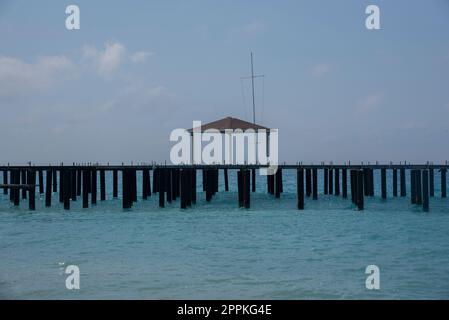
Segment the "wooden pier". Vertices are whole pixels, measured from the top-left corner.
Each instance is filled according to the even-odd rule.
[[[82,208],[98,205],[98,188],[100,202],[106,201],[106,172],[112,172],[112,198],[119,198],[118,186],[120,176],[122,188],[121,196],[123,209],[130,209],[137,200],[137,174],[141,176],[142,202],[157,194],[159,207],[163,208],[168,203],[178,201],[180,208],[185,209],[192,207],[197,203],[197,173],[201,171],[203,192],[206,201],[211,202],[219,189],[219,178],[222,171],[224,182],[224,192],[230,191],[228,173],[233,170],[237,172],[237,194],[236,205],[242,208],[251,208],[251,193],[256,192],[256,170],[265,166],[259,165],[153,165],[111,165],[9,166],[0,166],[4,182],[0,187],[14,206],[19,206],[21,201],[27,199],[29,210],[35,210],[36,192],[41,194],[46,207],[51,207],[54,193],[59,192],[59,200],[65,209],[69,211],[72,201],[82,201]],[[414,164],[332,165],[323,164],[317,165],[279,165],[275,174],[266,176],[266,188],[258,192],[266,192],[274,198],[280,198],[283,191],[283,171],[292,170],[296,171],[297,197],[297,210],[307,209],[307,197],[313,201],[318,200],[318,172],[323,171],[323,194],[347,199],[349,190],[352,203],[359,210],[364,210],[366,197],[378,197],[384,201],[388,199],[388,189],[387,172],[391,170],[392,197],[407,197],[406,180],[408,172],[410,177],[410,203],[421,207],[424,212],[429,212],[431,198],[435,197],[435,172],[440,172],[440,198],[447,198],[447,187],[446,174],[448,167],[447,163],[443,165],[426,164],[420,165]],[[375,195],[374,171],[380,172],[380,193]]]

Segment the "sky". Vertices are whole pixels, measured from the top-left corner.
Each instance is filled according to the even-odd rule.
[[[255,72],[266,76],[255,80],[256,122],[279,130],[279,160],[286,163],[353,162],[443,162],[449,159],[449,0],[298,1],[201,0],[181,1],[0,1],[0,164],[96,162],[106,163],[169,162],[170,146],[169,133],[176,128],[191,128],[193,119],[207,122],[230,116],[252,121],[250,81],[240,79],[250,74],[250,52],[254,53]],[[74,4],[80,7],[81,30],[67,30],[65,7]],[[367,30],[365,8],[373,3],[380,8],[380,30]]]

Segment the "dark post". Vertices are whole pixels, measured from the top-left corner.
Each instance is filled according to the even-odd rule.
[[[365,173],[361,170],[358,171],[357,180],[357,186],[358,190],[357,195],[358,195],[357,200],[357,206],[359,210],[364,210],[364,183],[363,185],[364,179],[363,180],[364,174]]]
[[[164,206],[165,208],[165,193],[164,195],[165,187],[164,183],[165,181],[165,169],[160,168],[158,171],[158,181],[159,199],[159,207],[163,208]]]
[[[9,171],[5,170],[3,172],[3,184],[8,184],[8,172]],[[6,195],[8,194],[8,189],[6,188],[3,189],[3,194]]]
[[[250,175],[251,173],[249,169],[248,170],[244,170],[244,204],[245,208],[249,209],[250,207],[250,195],[251,177]]]
[[[172,170],[170,169],[166,169],[165,176],[165,181],[166,199],[168,203],[171,203],[172,199]],[[187,200],[187,205],[189,205],[189,200]],[[187,199],[190,199],[190,197],[187,197]]]
[[[311,186],[312,182],[311,175],[311,169],[305,169],[306,179],[306,196],[309,197],[311,196],[311,191],[312,187]]]
[[[196,204],[196,192],[197,186],[197,176],[196,169],[191,169],[191,193],[192,191],[191,198],[191,202],[194,204]]]
[[[344,168],[342,170],[342,194],[343,198],[347,199],[347,170],[348,169]]]
[[[429,170],[429,187],[430,197],[434,197],[434,169],[432,168],[430,169]]]
[[[447,169],[446,168],[442,168],[441,171],[441,196],[442,198],[446,198],[447,195],[446,190],[446,173]]]
[[[64,202],[64,195],[63,191],[64,185],[64,178],[63,171],[62,167],[59,171],[59,202],[62,203]]]
[[[369,194],[372,198],[374,195],[374,170],[372,169],[369,170],[370,174],[370,194]]]
[[[32,185],[29,190],[29,210],[35,210],[35,181],[36,179],[35,174],[36,174],[34,170],[33,171],[29,171],[27,175],[28,179],[28,184],[31,185]]]
[[[397,197],[398,193],[397,192],[398,188],[396,187],[398,187],[397,180],[397,169],[393,169],[393,196],[396,197]]]
[[[14,189],[14,196],[13,198],[15,207],[20,205],[20,190],[18,189]],[[20,184],[20,171],[18,170],[14,170],[14,184]]]
[[[241,168],[238,172],[237,170],[238,194],[238,199],[239,207],[243,207],[243,185],[242,187],[243,181],[242,183],[243,177],[242,171]]]
[[[275,196],[276,198],[280,198],[281,188],[281,172],[280,168],[278,168],[275,175],[276,179],[275,188]]]
[[[423,170],[422,173],[422,180],[423,184],[422,185],[423,205],[423,209],[426,213],[427,212],[429,211],[429,180],[428,172],[427,170]]]
[[[51,207],[52,185],[52,170],[47,170],[46,173],[46,182],[45,201],[45,206],[47,207]]]
[[[180,174],[180,188],[181,186],[180,195],[180,207],[181,209],[185,209],[187,208],[186,199],[186,169],[181,169]],[[204,181],[204,174],[203,175],[203,183]],[[203,172],[204,173],[204,169]]]
[[[339,168],[335,168],[334,173],[335,171],[335,195],[338,196],[340,195],[340,183],[339,174],[340,170]]]
[[[53,192],[57,192],[57,173],[56,169],[54,169],[52,170],[53,186]]]
[[[416,171],[414,170],[410,170],[410,177],[411,195],[411,203],[414,204],[416,203],[416,184],[415,186]]]
[[[224,177],[225,187],[225,191],[229,191],[228,173],[228,169],[225,168],[224,171]]]
[[[255,192],[256,190],[256,169],[252,169],[251,171],[252,177],[252,192]]]
[[[131,208],[132,203],[131,199],[130,190],[130,184],[129,179],[130,181],[130,176],[129,169],[123,169],[122,172],[122,203],[123,209],[127,209]]]
[[[115,169],[113,171],[113,198],[117,198],[118,196],[118,171],[119,170]]]
[[[417,189],[416,190],[417,198],[416,202],[418,205],[422,205],[422,187],[421,174],[421,170],[416,170],[416,185]]]
[[[299,210],[303,210],[304,208],[304,169],[302,168],[298,168],[297,171],[297,207]]]
[[[317,200],[318,198],[318,194],[317,177],[317,170],[315,167],[312,172],[313,172],[313,186],[312,188],[313,200]]]
[[[97,171],[95,168],[91,170],[91,202],[92,204],[96,204],[97,200]]]
[[[27,184],[27,171],[25,170],[21,170],[21,182],[23,185]],[[22,199],[27,199],[27,191],[24,187],[21,191],[22,191]]]
[[[400,182],[401,188],[400,193],[401,191],[401,197],[405,197],[406,195],[406,181],[405,172],[405,168],[401,168],[400,171]]]
[[[383,168],[381,170],[381,195],[382,199],[386,199],[387,197],[387,193],[386,174],[386,170],[387,169]]]
[[[356,175],[355,170],[350,170],[350,181],[351,195],[351,199],[352,203],[356,204],[357,200]]]
[[[82,174],[81,169],[78,168],[76,171],[77,176],[76,181],[76,194],[77,196],[81,196],[82,185],[81,174]]]
[[[75,169],[71,170],[69,172],[70,176],[71,175],[70,179],[71,185],[70,190],[71,190],[70,194],[71,200],[76,201],[76,189],[77,185],[76,180],[77,176],[76,171]]]
[[[42,170],[38,170],[38,174],[39,188],[39,194],[43,194],[44,192],[43,176],[43,172]],[[34,184],[35,184],[35,180],[34,182],[31,183]]]
[[[328,176],[329,174],[329,182],[328,186],[329,190],[329,194],[332,195],[333,193],[333,170],[331,167],[329,170]]]
[[[71,181],[70,182],[71,178],[70,172],[67,168],[60,173],[63,175],[63,185],[61,189],[63,190],[63,197],[64,209],[69,211],[70,207]]]
[[[328,193],[328,168],[324,168],[324,194],[327,195]]]
[[[104,169],[100,169],[100,197],[102,201],[106,200],[106,196],[105,181],[105,171]]]
[[[87,169],[84,169],[82,173],[83,174],[82,181],[83,185],[82,190],[82,198],[83,208],[88,208],[88,198],[89,194],[88,189],[89,180],[90,177],[89,173]]]
[[[148,190],[147,192],[148,184],[148,177],[149,171],[147,169],[143,169],[142,172],[142,199],[146,200],[147,198]]]

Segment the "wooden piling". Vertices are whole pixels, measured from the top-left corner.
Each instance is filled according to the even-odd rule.
[[[27,183],[30,185],[32,185],[32,187],[28,190],[29,208],[30,211],[34,211],[35,209],[35,188],[36,172],[33,170],[32,170],[27,173],[27,179],[28,179]]]
[[[329,175],[328,172],[328,168],[324,168],[324,194],[327,195],[328,193],[328,178],[329,180],[328,175]]]
[[[276,181],[275,182],[275,196],[276,198],[280,198],[281,188],[281,179],[282,181],[281,175],[281,171],[279,167],[276,172],[275,177]]]
[[[9,171],[5,170],[3,172],[3,184],[8,184],[8,172]],[[8,189],[6,188],[3,189],[3,194],[6,195],[8,194]]]
[[[51,170],[46,170],[46,180],[45,199],[45,206],[47,207],[51,207],[52,189],[52,175],[53,171]]]
[[[23,185],[27,184],[27,171],[25,170],[21,170],[21,182]],[[27,190],[23,188],[21,190],[22,195],[22,199],[27,199]]]
[[[343,168],[342,171],[342,197],[346,199],[347,197],[347,169]]]
[[[159,199],[159,207],[161,208],[165,207],[165,169],[162,169],[162,168],[158,170],[158,181]]]
[[[64,195],[63,191],[64,179],[63,170],[62,167],[59,171],[58,169],[59,177],[59,202],[62,203],[64,202]]]
[[[250,207],[250,197],[251,191],[250,193],[251,179],[251,174],[250,170],[246,169],[242,172],[244,172],[244,184],[243,182],[244,188],[244,207],[247,209],[251,208]]]
[[[333,171],[334,171],[331,167],[329,170],[328,176],[329,174],[329,181],[328,186],[329,190],[328,190],[330,195],[332,195],[334,193],[333,190],[333,174],[334,176]]]
[[[358,190],[357,195],[358,195],[357,200],[357,206],[359,210],[364,210],[364,181],[363,176],[364,178],[364,172],[361,170],[358,171],[357,180],[357,186]]]
[[[38,170],[39,192],[39,194],[43,194],[44,192],[43,174],[43,171],[42,170]],[[35,181],[33,181],[33,184],[35,184]]]
[[[131,186],[130,179],[131,181],[130,173],[130,169],[122,169],[122,205],[123,209],[128,209],[132,207],[132,203]]]
[[[229,187],[228,174],[228,169],[225,168],[223,172],[224,172],[224,179],[225,187],[225,191],[229,191]]]
[[[17,187],[15,190],[14,188],[14,193],[13,198],[14,206],[19,206],[20,204],[20,191]],[[20,170],[14,170],[14,184],[20,184]]]
[[[166,169],[165,180],[166,199],[167,203],[171,203],[172,201],[172,170],[170,169]],[[189,198],[191,197],[187,197],[187,206],[189,206]]]
[[[446,180],[446,174],[447,170],[446,168],[442,168],[441,171],[441,196],[442,198],[446,198],[447,197]]]
[[[63,201],[64,209],[66,210],[70,210],[70,205],[71,185],[71,177],[70,173],[68,169],[64,169],[61,173],[63,177],[63,184],[61,188],[63,192]]]
[[[88,201],[89,203],[88,196],[89,198],[88,185],[90,180],[90,176],[88,171],[87,169],[83,169],[82,174],[82,185],[83,183],[82,192],[82,207],[84,208],[88,208]]]
[[[423,170],[422,173],[422,192],[423,200],[422,202],[423,206],[423,210],[424,212],[428,212],[429,210],[429,174],[427,170]]]
[[[430,169],[429,170],[429,191],[430,197],[434,197],[434,169],[432,168]]]
[[[243,188],[243,178],[242,169],[241,169],[237,171],[237,178],[238,196],[238,201],[239,207],[243,207],[244,203],[243,196],[244,195]]]
[[[197,190],[196,192],[197,186],[197,174],[196,169],[191,169],[190,174],[191,172],[191,202],[192,204],[196,204],[197,194]]]
[[[252,184],[252,192],[255,192],[256,190],[256,169],[251,169],[251,173],[252,181],[251,186]]]
[[[56,169],[53,169],[52,171],[53,187],[53,192],[57,192],[57,173]]]
[[[305,169],[306,183],[306,192],[305,192],[307,197],[310,197],[312,192],[312,184],[311,169]]]
[[[76,194],[77,196],[81,196],[82,188],[82,171],[79,167],[76,171]]]
[[[90,172],[91,172],[91,204],[93,205],[97,203],[97,171],[94,167]]]
[[[422,177],[421,170],[417,169],[419,170],[416,170],[416,188],[417,186],[416,193],[417,197],[416,202],[417,203],[415,204],[422,205]]]
[[[397,176],[397,169],[394,168],[392,171],[393,171],[392,177],[393,181],[392,186],[393,184],[393,197],[397,197],[398,196],[398,192],[396,191],[398,191]]]
[[[411,195],[411,202],[412,204],[416,204],[416,190],[417,192],[416,183],[416,170],[410,170],[410,177]]]
[[[298,168],[297,171],[297,206],[298,210],[303,210],[304,208],[304,169],[302,168]]]
[[[186,170],[181,168],[180,173],[180,207],[181,209],[185,209],[187,208],[186,195]],[[204,183],[204,170],[202,170],[203,172],[203,185]],[[204,184],[203,187],[204,189]]]
[[[115,169],[113,171],[113,198],[117,198],[118,196],[118,171],[119,170]]]
[[[335,184],[335,195],[338,196],[340,195],[340,170],[339,168],[335,168],[334,170],[335,176],[335,180],[334,178]]]
[[[314,167],[312,173],[313,179],[313,183],[312,190],[313,200],[317,200],[318,198],[318,189],[317,169],[315,168]]]
[[[400,170],[400,184],[401,188],[400,193],[401,197],[406,197],[406,181],[405,170],[406,169],[402,168]]]
[[[77,196],[76,193],[77,182],[76,180],[77,176],[76,169],[72,169],[74,170],[70,170],[70,176],[71,174],[70,181],[71,185],[70,190],[70,197],[72,201],[76,201]]]
[[[146,200],[148,195],[148,178],[149,172],[147,169],[143,169],[142,172],[142,199]]]
[[[386,168],[382,168],[381,171],[381,195],[382,199],[386,199],[387,197],[387,190],[386,173]]]
[[[106,188],[105,175],[105,171],[104,169],[100,169],[100,197],[101,201],[105,201],[106,199]]]

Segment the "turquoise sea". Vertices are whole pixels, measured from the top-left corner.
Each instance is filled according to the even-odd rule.
[[[26,199],[18,209],[10,204],[8,196],[0,194],[0,299],[110,299],[114,298],[173,299],[442,299],[449,299],[449,199],[440,199],[440,178],[437,172],[435,178],[435,198],[431,198],[429,214],[410,204],[408,184],[408,198],[392,198],[390,175],[388,179],[388,200],[380,200],[380,172],[375,173],[376,198],[365,198],[365,210],[361,212],[356,210],[349,199],[322,194],[322,171],[319,175],[320,193],[317,201],[306,198],[304,212],[296,209],[296,177],[294,171],[284,170],[284,192],[279,200],[266,193],[266,178],[258,176],[257,192],[251,195],[251,209],[238,209],[235,179],[235,172],[230,173],[231,192],[220,192],[207,204],[201,190],[201,176],[198,172],[198,203],[188,210],[179,210],[179,200],[162,209],[158,208],[157,195],[145,201],[139,200],[131,210],[123,210],[120,198],[112,201],[112,175],[107,173],[107,200],[82,210],[80,200],[71,203],[71,211],[64,211],[55,192],[51,208],[45,208],[43,194],[36,204],[36,211],[30,213]],[[67,265],[78,265],[81,273],[79,290],[68,290],[65,286],[66,275],[64,271]],[[373,264],[380,268],[380,290],[367,290],[365,268]],[[138,180],[139,195],[141,185]]]

